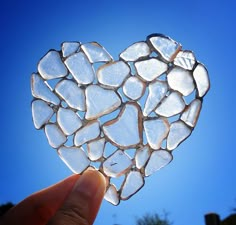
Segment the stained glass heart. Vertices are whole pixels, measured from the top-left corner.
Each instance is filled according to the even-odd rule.
[[[179,144],[189,137],[197,122],[202,106],[202,99],[209,89],[209,82],[208,73],[204,65],[198,62],[192,52],[182,50],[182,46],[170,38],[160,34],[148,35],[147,40],[134,43],[123,51],[119,56],[119,60],[114,61],[112,57],[100,44],[93,42],[83,44],[79,42],[63,42],[61,51],[51,50],[41,58],[38,64],[38,72],[31,75],[31,88],[33,97],[32,106],[33,121],[36,128],[44,130],[49,144],[57,150],[59,156],[74,173],[81,173],[91,166],[95,167],[108,178],[109,182],[105,199],[115,205],[119,204],[120,200],[126,200],[143,187],[145,178],[166,165],[173,159],[172,152]],[[120,187],[114,185],[115,178],[122,180]]]

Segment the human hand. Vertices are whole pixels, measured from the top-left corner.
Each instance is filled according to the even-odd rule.
[[[105,193],[106,183],[102,174],[94,170],[87,170],[81,175],[73,175],[66,179],[52,186],[33,194],[8,211],[0,220],[1,225],[67,225],[92,225],[94,221]]]

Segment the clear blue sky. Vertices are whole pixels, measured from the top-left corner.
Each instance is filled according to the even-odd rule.
[[[135,218],[149,212],[160,212],[164,209],[170,213],[170,219],[174,221],[174,225],[204,225],[203,214],[214,211],[220,214],[222,218],[230,214],[230,207],[236,206],[236,184],[235,161],[236,157],[235,142],[235,89],[236,76],[233,70],[235,62],[235,14],[235,4],[233,0],[217,1],[157,1],[82,1],[76,0],[58,1],[19,1],[9,0],[1,3],[0,13],[1,41],[1,80],[0,85],[1,107],[0,188],[0,204],[9,201],[17,203],[30,194],[61,180],[71,174],[69,170],[57,156],[55,151],[50,147],[43,132],[35,130],[32,122],[30,104],[32,99],[30,89],[30,74],[37,69],[37,61],[51,48],[60,49],[60,43],[64,41],[77,40],[83,42],[96,41],[102,44],[116,59],[119,52],[134,42],[145,39],[150,33],[163,33],[182,43],[184,49],[194,50],[198,60],[204,63],[208,68],[211,80],[211,90],[205,98],[199,121],[191,137],[174,151],[174,159],[172,163],[146,180],[145,187],[128,201],[124,201],[117,207],[104,201],[96,221],[95,225],[116,223],[124,225],[135,225]]]

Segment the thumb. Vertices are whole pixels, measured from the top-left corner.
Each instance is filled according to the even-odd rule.
[[[95,170],[86,170],[77,181],[74,186],[71,192],[61,207],[50,220],[48,224],[49,225],[92,225],[94,221],[105,193],[106,185],[105,179],[103,175],[99,172]]]

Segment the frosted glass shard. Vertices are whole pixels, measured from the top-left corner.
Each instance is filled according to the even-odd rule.
[[[119,196],[116,189],[114,185],[110,185],[106,192],[104,197],[106,200],[114,205],[118,205],[120,201],[119,198]]]
[[[106,86],[108,88],[115,88],[119,87],[130,73],[130,69],[128,65],[122,61],[114,61],[116,62],[111,62],[100,67],[99,68],[97,72],[98,81],[102,84]]]
[[[90,120],[95,119],[106,114],[110,113],[118,108],[121,104],[121,100],[120,98],[115,91],[111,90],[107,90],[97,85],[91,85],[86,88],[85,92],[86,100],[87,111],[85,115],[85,119]]]
[[[147,42],[137,42],[130,46],[126,49],[120,54],[120,58],[126,61],[135,61],[143,57],[148,56],[151,52],[149,46],[145,43]]]
[[[154,48],[163,58],[169,62],[174,60],[174,59],[177,54],[181,49],[181,45],[175,41],[170,38],[165,36],[161,34],[156,34],[158,35],[153,36],[155,35],[150,36],[149,40],[151,44]]]
[[[59,125],[63,132],[67,135],[71,135],[82,126],[82,122],[78,115],[73,111],[69,109],[65,109],[60,107],[57,113],[57,121]]]
[[[157,106],[165,96],[167,92],[168,88],[167,83],[163,81],[158,81],[158,80],[154,82],[149,84],[149,93],[147,99],[145,103],[145,108],[144,106],[143,114],[144,116],[148,116]]]
[[[90,62],[90,63],[103,62],[107,62],[112,61],[112,58],[108,52],[99,44],[95,42],[90,42],[92,43],[87,43],[82,45],[81,48],[84,52],[88,58]]]
[[[74,173],[79,174],[81,173],[89,166],[90,162],[82,148],[72,147],[68,147],[62,146],[64,147],[59,148],[58,153],[60,157],[64,162]]]
[[[90,159],[90,160],[94,161],[100,159],[103,155],[105,143],[105,138],[103,138],[89,142],[87,146],[88,146],[88,155]]]
[[[45,126],[45,130],[46,136],[51,147],[52,146],[53,148],[57,148],[59,147],[66,142],[66,137],[57,125],[53,124],[48,124]]]
[[[60,104],[60,100],[52,91],[46,84],[40,76],[36,74],[32,74],[31,79],[31,88],[32,94],[35,98],[39,98],[50,103],[53,103],[54,105],[58,105]]]
[[[210,87],[210,83],[207,70],[202,64],[198,64],[194,71],[193,72],[193,76],[196,82],[198,92],[198,96],[201,97],[202,97],[206,94]]]
[[[150,150],[148,146],[144,146],[143,148],[137,149],[135,157],[136,166],[139,170],[140,169],[145,165],[151,154]]]
[[[196,61],[196,59],[193,53],[194,52],[188,51],[180,51],[177,55],[175,59],[174,58],[174,63],[175,65],[183,68],[188,70],[192,70],[194,65],[195,65]]]
[[[80,43],[78,42],[63,42],[62,45],[62,51],[63,57],[67,57],[79,50],[80,46]]]
[[[32,114],[34,125],[36,129],[40,129],[41,127],[47,123],[52,116],[54,112],[52,108],[45,102],[41,100],[36,100],[32,102]]]
[[[144,128],[148,143],[152,149],[156,149],[154,150],[160,149],[162,142],[167,136],[169,131],[169,123],[167,119],[161,118],[159,119],[153,119],[144,121]]]
[[[123,187],[121,193],[121,199],[125,200],[129,198],[139,190],[144,184],[144,180],[140,172],[136,171],[130,171],[127,176]]]
[[[185,106],[185,103],[181,95],[177,92],[173,92],[168,96],[167,96],[157,108],[155,111],[157,114],[162,116],[169,117],[176,115],[184,110]]]
[[[194,91],[195,87],[192,74],[191,72],[186,70],[179,67],[175,67],[168,73],[167,77],[168,83],[170,87],[174,90],[178,91],[185,96],[189,95],[190,94]]]
[[[118,150],[114,153],[103,162],[103,170],[106,175],[110,177],[118,177],[122,175],[129,170],[132,165],[132,161],[128,155],[124,152],[122,150]]]
[[[193,100],[190,104],[185,110],[182,114],[181,119],[182,120],[187,124],[192,127],[194,127],[196,124],[201,110],[202,102],[198,99],[194,99],[196,100]]]
[[[43,78],[47,80],[52,79],[63,77],[65,77],[68,73],[67,69],[66,68],[61,59],[60,55],[57,51],[51,50],[53,51],[49,51],[39,62],[38,67],[38,71]]]
[[[185,123],[181,121],[177,121],[177,122],[172,123],[170,127],[170,131],[168,136],[167,139],[167,148],[168,150],[172,150],[174,149],[183,141],[191,134],[191,130]]]
[[[76,53],[68,57],[65,61],[65,63],[69,70],[72,75],[76,81],[80,84],[84,84],[84,85],[92,83],[94,81],[95,75],[94,71],[86,56],[81,52],[77,53]]]
[[[119,115],[116,119],[109,121],[104,124],[102,128],[105,136],[116,146],[120,147],[121,148],[130,148],[134,147],[141,142],[142,138],[142,127],[141,120],[142,122],[141,114],[141,110],[137,103],[127,103],[123,108]]]
[[[84,91],[80,88],[78,86],[75,82],[68,80],[62,80],[60,83],[59,82],[55,88],[56,93],[59,94],[60,97],[64,99],[67,104],[72,108],[77,109],[81,111],[85,111],[85,96]]]
[[[162,168],[171,162],[173,158],[171,154],[168,151],[164,150],[156,150],[158,151],[153,151],[147,165],[146,164],[145,171],[145,176],[149,176],[158,170]]]
[[[125,95],[129,98],[133,100],[137,100],[137,99],[141,98],[145,90],[145,85],[140,79],[135,76],[130,76],[125,82],[123,86],[123,91]]]
[[[99,122],[95,121],[88,124],[77,131],[74,138],[74,143],[76,146],[80,146],[84,144],[85,143],[97,138],[100,134],[100,127]]]
[[[139,75],[145,80],[147,81],[151,81],[155,79],[165,72],[166,72],[168,68],[167,64],[163,62],[153,58],[150,59],[141,61],[139,61],[134,64],[138,74]]]

